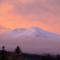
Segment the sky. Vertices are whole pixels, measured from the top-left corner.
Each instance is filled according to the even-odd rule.
[[[48,31],[53,32],[59,34],[60,34],[60,0],[0,0],[0,31],[5,31],[17,28],[31,28],[32,26],[36,26]]]

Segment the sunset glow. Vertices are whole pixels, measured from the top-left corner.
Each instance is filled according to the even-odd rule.
[[[10,29],[21,28],[31,28],[33,26],[37,26],[43,29],[48,31],[53,32],[60,34],[60,27],[59,29],[60,25],[60,6],[59,2],[60,2],[59,0],[23,0],[25,1],[21,0],[0,0],[0,26],[4,26],[2,27]]]

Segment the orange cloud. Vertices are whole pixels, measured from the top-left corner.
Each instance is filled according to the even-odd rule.
[[[59,30],[60,24],[60,10],[59,3],[60,1],[59,0],[55,1],[57,0],[28,0],[30,1],[26,0],[22,1],[24,0],[3,0],[0,4],[0,25],[4,26],[4,27],[12,29],[21,27],[28,28],[32,27],[33,26],[37,26],[48,31],[59,33],[60,33],[60,28]],[[46,21],[48,24],[45,24]]]

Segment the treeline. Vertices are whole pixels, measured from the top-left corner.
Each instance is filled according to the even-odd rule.
[[[14,52],[7,51],[5,50],[5,46],[2,46],[2,49],[0,51],[0,60],[24,60],[23,54],[18,45],[17,47],[16,47],[14,51]]]
[[[15,52],[10,52],[5,50],[5,46],[2,46],[2,49],[0,51],[0,60],[60,60],[60,55],[58,54],[59,55],[54,55],[46,54],[38,55],[30,54],[22,53],[21,48],[20,50],[19,46],[16,47],[14,51]]]
[[[27,59],[28,60],[60,60],[60,55],[58,55],[60,54],[56,55],[44,54],[40,55],[28,54],[24,54],[24,55]]]

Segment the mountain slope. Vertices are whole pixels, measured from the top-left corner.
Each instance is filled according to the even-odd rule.
[[[11,50],[13,50],[18,44],[20,46],[23,52],[32,53],[36,54],[47,53],[56,54],[60,52],[60,36],[56,34],[45,31],[37,27],[33,27],[30,29],[16,29],[5,33],[1,35],[0,36],[0,47],[3,45],[7,46],[6,47],[6,49]]]

